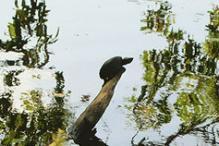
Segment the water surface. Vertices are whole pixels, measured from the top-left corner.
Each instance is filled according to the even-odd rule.
[[[207,37],[210,38],[210,32],[205,25],[211,24],[208,11],[213,10],[219,0],[209,1],[206,0],[202,1],[195,0],[190,2],[171,0],[167,3],[162,1],[126,0],[99,0],[89,1],[77,0],[61,2],[61,1],[46,0],[47,6],[51,11],[48,17],[48,32],[55,33],[60,28],[58,41],[50,46],[49,50],[54,53],[50,57],[49,61],[43,69],[23,67],[17,67],[21,70],[25,70],[19,77],[22,86],[14,87],[15,96],[21,93],[35,89],[40,89],[46,96],[50,97],[53,88],[58,84],[53,74],[58,71],[63,72],[65,88],[66,92],[71,91],[70,96],[66,96],[67,100],[66,105],[71,106],[70,111],[78,116],[88,104],[81,102],[81,96],[85,94],[91,95],[91,100],[95,97],[100,89],[103,82],[98,75],[100,67],[104,61],[113,56],[129,56],[134,57],[134,61],[128,66],[116,89],[111,103],[101,120],[97,125],[97,136],[99,137],[110,146],[121,145],[132,145],[131,141],[136,144],[140,142],[145,136],[146,140],[141,143],[147,145],[157,144],[164,145],[168,136],[175,135],[176,137],[169,145],[212,145],[211,137],[208,141],[203,134],[193,132],[194,128],[201,127],[206,125],[217,119],[217,109],[212,104],[217,102],[216,97],[219,96],[213,94],[214,90],[219,90],[216,86],[218,71],[218,66],[217,55],[213,58],[202,49]],[[12,7],[14,1],[4,2],[0,7],[0,12],[7,15],[2,15],[2,20],[0,24],[1,30],[0,36],[5,39],[6,37],[3,33],[7,31],[7,25],[14,13]],[[165,23],[163,28],[158,29],[154,26],[141,29],[147,25],[144,21],[149,15],[149,10],[155,12],[153,16],[159,18],[164,18]],[[133,111],[141,92],[142,85],[147,85],[151,91],[147,91],[144,97],[139,103],[142,107],[137,115]],[[176,40],[173,38],[167,41],[168,36],[164,28],[176,32],[181,29],[183,37]],[[191,39],[192,48],[188,48],[187,55],[184,46]],[[176,50],[170,51],[171,42],[178,43]],[[7,60],[19,59],[19,55],[14,58],[8,58],[15,55],[9,55],[1,60]],[[162,15],[158,13],[161,6],[167,4],[168,9],[162,10]],[[183,122],[185,127],[190,130],[180,130],[180,126]],[[212,85],[209,92],[205,90],[208,84]],[[206,66],[211,61],[217,67]],[[195,104],[186,98],[192,96],[191,99],[196,100]],[[198,70],[203,63],[204,71]],[[217,124],[209,124],[212,126],[217,130]],[[40,82],[35,81],[40,73]],[[186,119],[182,117],[187,116],[195,118],[195,120],[191,118]],[[3,71],[9,68],[3,64]],[[213,107],[211,111],[206,111],[209,107]],[[201,47],[193,46],[200,43]],[[217,144],[217,134],[214,138]],[[198,53],[193,53],[195,48]],[[18,100],[16,106],[20,105]],[[146,114],[142,111],[145,108]],[[150,118],[156,121],[149,121]],[[50,102],[45,99],[45,103]],[[200,93],[205,95],[203,98]],[[147,99],[150,94],[150,100]],[[193,54],[191,58],[189,54]],[[3,84],[2,88],[6,88]],[[196,112],[188,112],[193,110]],[[203,111],[203,115],[199,113]],[[189,102],[182,102],[185,100]]]

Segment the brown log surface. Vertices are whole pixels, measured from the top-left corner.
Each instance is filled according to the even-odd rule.
[[[98,94],[95,98],[88,106],[85,110],[78,118],[74,124],[71,133],[71,135],[75,142],[80,141],[80,139],[83,139],[83,137],[89,135],[89,133],[92,133],[92,131],[95,126],[99,120],[102,116],[109,104],[113,96],[114,90],[117,84],[121,77],[121,76],[125,71],[125,69],[123,67],[122,70],[104,85]]]

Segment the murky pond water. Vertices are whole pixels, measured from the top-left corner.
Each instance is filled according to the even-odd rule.
[[[62,145],[75,145],[71,140],[67,140],[66,128],[72,123],[89,104],[101,89],[103,81],[99,77],[99,70],[104,61],[114,56],[134,57],[133,63],[126,66],[126,70],[116,88],[112,101],[101,119],[96,126],[97,130],[96,136],[103,140],[108,146],[176,145],[176,146],[213,145],[219,145],[218,125],[219,79],[218,73],[219,35],[219,1],[195,0],[189,2],[184,0],[155,1],[139,0],[96,0],[90,1],[76,0],[60,1],[48,0],[35,8],[27,7],[28,3],[16,8],[13,1],[2,1],[0,7],[1,19],[0,45],[1,49],[0,70],[1,83],[0,88],[0,139],[2,145]],[[82,95],[88,95],[89,101],[82,101]],[[17,11],[17,18],[14,11],[26,6],[22,11]],[[41,13],[46,15],[34,15],[33,10]],[[58,40],[55,35],[58,29]],[[30,14],[24,10],[30,10]],[[51,12],[43,11],[47,9]],[[19,29],[22,33],[20,37]]]

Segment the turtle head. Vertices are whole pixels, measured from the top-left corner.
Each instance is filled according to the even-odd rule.
[[[122,59],[122,65],[125,65],[131,63],[133,59],[132,57],[126,57]]]

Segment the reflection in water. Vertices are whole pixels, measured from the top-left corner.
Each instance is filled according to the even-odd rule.
[[[134,95],[130,98],[130,102],[134,103],[133,118],[136,123],[139,130],[144,131],[146,136],[137,145],[169,145],[180,136],[186,135],[190,134],[202,138],[204,142],[212,145],[219,144],[218,137],[218,124],[219,120],[218,113],[219,96],[218,79],[218,66],[219,32],[219,10],[217,6],[211,11],[209,11],[210,17],[210,23],[207,25],[208,35],[203,45],[198,43],[190,36],[186,37],[182,30],[173,30],[170,18],[172,14],[171,7],[167,6],[167,3],[161,3],[159,10],[150,10],[147,12],[144,20],[145,24],[141,29],[143,31],[148,33],[149,32],[160,33],[168,41],[168,47],[160,51],[154,50],[144,51],[142,55],[143,65],[145,69],[144,77],[145,83],[142,87],[140,96],[138,98]],[[156,132],[157,134],[156,140],[150,135],[154,135]],[[170,126],[173,131],[168,133],[164,131],[170,130]],[[127,107],[132,110],[132,105]],[[153,128],[154,132],[150,133]]]
[[[219,8],[217,7],[216,6],[213,10],[209,11],[210,17],[210,22],[207,26],[207,28],[208,32],[209,32],[205,42],[204,41],[204,46],[205,50],[209,56],[213,58],[217,58],[218,60],[219,48]]]
[[[14,71],[10,71],[6,73],[3,80],[4,80],[5,85],[10,86],[15,86],[20,84],[19,81],[19,79],[15,77],[24,71],[19,70],[21,71],[16,71],[12,70]]]
[[[2,113],[1,114],[1,129],[3,136],[1,143],[3,145],[30,145],[45,144],[49,144],[54,141],[58,139],[53,139],[54,136],[58,136],[61,132],[64,136],[64,132],[67,122],[66,118],[68,112],[58,102],[54,102],[50,105],[46,107],[43,104],[41,100],[42,96],[39,91],[32,90],[28,93],[25,93],[28,99],[23,100],[25,111],[20,113],[13,109],[12,102],[13,104],[13,98],[11,93],[5,93],[1,95],[1,100],[0,105]],[[66,135],[65,137],[59,137],[63,142],[66,138]]]
[[[16,12],[12,22],[8,24],[8,33],[10,37],[7,41],[0,40],[0,47],[2,51],[6,51],[6,52],[10,51],[23,53],[23,63],[25,66],[32,67],[41,67],[45,65],[49,60],[49,53],[47,49],[48,45],[53,43],[57,41],[57,37],[58,33],[53,37],[53,35],[49,35],[47,31],[47,16],[49,11],[46,7],[46,5],[44,1],[37,2],[36,0],[31,0],[27,2],[23,0],[19,6],[20,1],[16,0],[15,0]]]
[[[1,91],[0,96],[0,141],[1,145],[20,145],[24,146],[45,145],[63,145],[67,138],[66,129],[68,120],[70,113],[65,106],[65,98],[67,95],[64,90],[65,82],[62,72],[45,69],[39,69],[48,63],[49,59],[48,45],[55,42],[57,40],[57,36],[48,35],[46,21],[47,23],[47,17],[49,10],[47,10],[46,5],[44,1],[31,0],[26,2],[25,0],[20,1],[15,0],[16,12],[12,22],[8,24],[8,33],[10,37],[6,41],[0,40],[0,44],[1,52],[6,53],[13,52],[16,54],[22,54],[20,58],[1,60],[0,64],[2,69],[0,75],[1,78],[4,84],[0,86]],[[46,83],[53,86],[51,88],[45,85]]]
[[[208,34],[205,41],[201,44],[196,42],[191,36],[187,37],[182,30],[176,30],[173,28],[174,18],[170,3],[157,1],[161,6],[156,10],[148,10],[145,17],[142,21],[144,25],[140,29],[146,33],[154,33],[163,37],[167,40],[168,46],[161,51],[153,50],[143,52],[141,57],[145,71],[143,77],[145,82],[142,86],[140,95],[131,97],[129,101],[134,104],[127,106],[133,112],[132,117],[139,130],[137,134],[144,130],[144,136],[137,141],[134,136],[130,143],[137,146],[150,145],[167,145],[171,144],[181,136],[192,135],[202,138],[203,141],[212,145],[218,145],[218,107],[219,85],[218,65],[219,31],[219,10],[217,6],[209,12],[210,18],[210,22],[206,27]],[[4,40],[0,39],[0,51],[6,54],[12,52],[19,55],[13,59],[9,58],[0,61],[1,70],[0,75],[2,82],[0,86],[0,141],[1,145],[63,145],[67,138],[66,129],[70,114],[66,106],[66,102],[65,81],[63,72],[50,69],[46,69],[45,65],[49,62],[49,56],[48,45],[57,41],[58,30],[56,35],[50,35],[47,31],[47,16],[49,12],[44,1],[38,0],[15,0],[15,14],[11,23],[8,24],[8,39]],[[93,145],[97,145],[96,141],[99,141],[99,145],[107,145],[96,137],[92,137],[91,143],[94,141]],[[84,96],[82,100],[87,101],[89,97]]]
[[[168,32],[166,31],[169,31],[169,27],[174,21],[173,13],[172,13],[171,9],[171,5],[168,1],[161,3],[159,9],[157,10],[148,10],[146,15],[147,15],[145,19],[144,19],[141,21],[145,23],[145,26],[141,27],[142,32],[143,31],[152,32],[163,32],[164,34]]]

